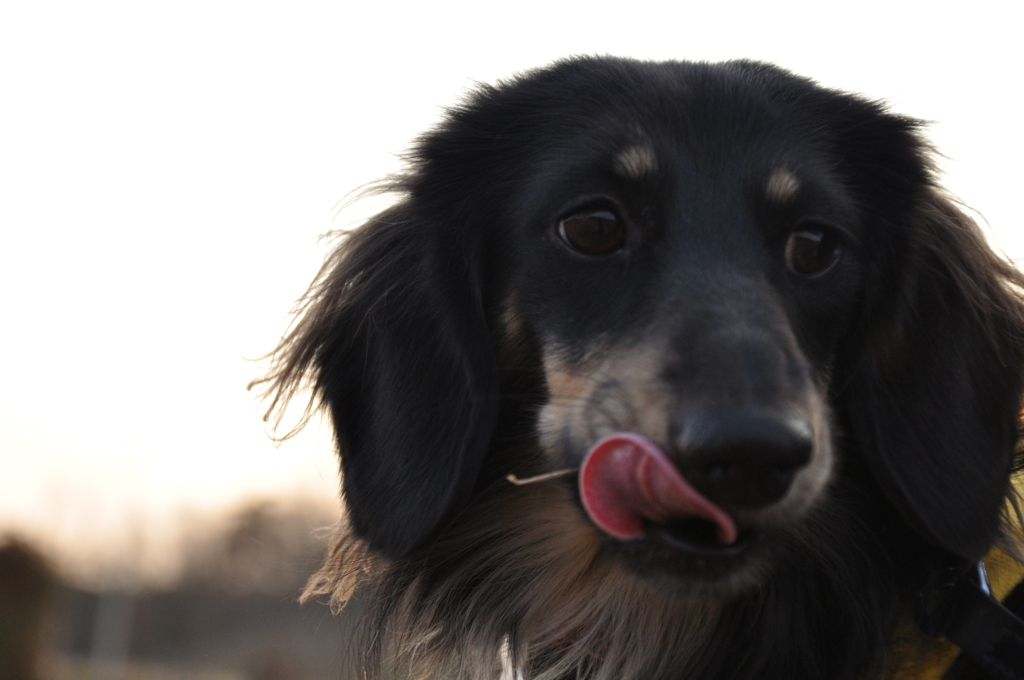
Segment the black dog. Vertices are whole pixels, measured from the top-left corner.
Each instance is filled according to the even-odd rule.
[[[343,471],[347,524],[310,591],[342,602],[356,591],[367,611],[353,677],[488,678],[504,671],[532,679],[867,678],[883,675],[895,632],[914,616],[915,600],[948,564],[968,565],[1008,539],[1006,516],[1024,377],[1024,277],[989,249],[978,229],[936,185],[919,122],[762,63],[700,64],[585,58],[566,61],[471,95],[418,143],[408,172],[387,185],[399,202],[346,237],[311,288],[297,325],[278,350],[268,381],[277,408],[308,380],[335,424]],[[565,469],[575,471],[518,485],[509,481]]]

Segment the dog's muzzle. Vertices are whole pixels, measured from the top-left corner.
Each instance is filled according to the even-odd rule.
[[[584,508],[595,525],[610,536],[622,540],[638,539],[653,531],[678,547],[699,551],[740,549],[742,541],[737,517],[747,517],[779,502],[789,491],[797,474],[810,463],[813,447],[811,428],[801,421],[745,416],[725,419],[703,419],[687,430],[686,450],[671,458],[657,445],[639,434],[624,432],[605,437],[589,450],[579,472],[579,491]]]

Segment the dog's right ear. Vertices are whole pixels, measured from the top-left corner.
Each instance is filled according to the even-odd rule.
[[[373,548],[391,559],[403,557],[430,537],[466,500],[476,480],[495,424],[497,390],[492,349],[486,325],[478,278],[481,267],[479,244],[441,240],[441,231],[424,222],[407,202],[384,212],[346,237],[325,265],[303,301],[298,322],[276,351],[268,381],[272,398],[271,411],[280,408],[301,385],[312,382],[316,403],[331,413],[342,461],[343,486],[350,527]]]

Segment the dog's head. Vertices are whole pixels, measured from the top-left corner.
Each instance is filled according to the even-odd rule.
[[[923,542],[971,560],[985,553],[997,534],[1014,454],[1024,362],[1018,273],[991,252],[980,233],[935,186],[919,124],[856,96],[825,89],[773,67],[742,61],[716,65],[578,58],[477,93],[418,143],[410,171],[396,184],[402,200],[347,237],[312,289],[302,318],[283,344],[272,379],[285,395],[309,375],[337,430],[349,519],[354,535],[392,561],[416,555],[465,525],[482,498],[497,493],[516,498],[504,477],[580,467],[579,474],[554,480],[574,506],[561,507],[609,560],[676,582],[724,583],[731,593],[771,572],[775,547],[797,536],[826,531],[822,513],[841,478],[863,474]]]

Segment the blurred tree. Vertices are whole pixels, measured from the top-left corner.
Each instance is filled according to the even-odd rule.
[[[43,633],[51,598],[56,587],[57,579],[45,558],[26,544],[9,536],[0,542],[0,678],[7,680],[35,680],[38,676],[38,665],[43,645]]]
[[[267,501],[256,501],[241,508],[230,516],[227,526],[221,531],[211,532],[208,525],[186,542],[181,586],[185,588],[211,589],[234,594],[261,593],[285,596],[297,594],[313,571],[318,567],[326,549],[324,538],[316,536],[318,531],[337,520],[332,510],[321,505]]]

